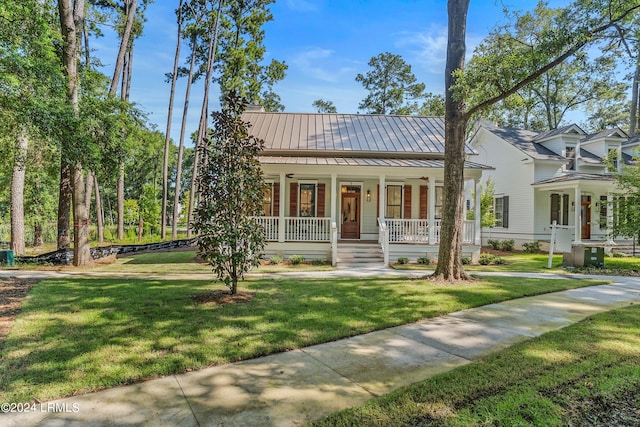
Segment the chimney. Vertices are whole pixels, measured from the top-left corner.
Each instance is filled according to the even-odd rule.
[[[245,105],[245,112],[265,112],[264,108],[258,103],[259,102],[255,100]]]

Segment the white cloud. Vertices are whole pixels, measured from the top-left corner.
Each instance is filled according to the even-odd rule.
[[[349,73],[353,74],[355,72],[353,67],[346,66],[340,67],[332,67],[334,50],[329,49],[313,48],[297,55],[292,61],[307,78],[311,78],[331,83],[336,83],[344,75]]]

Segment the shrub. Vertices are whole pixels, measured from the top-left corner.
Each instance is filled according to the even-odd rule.
[[[419,264],[428,265],[430,262],[429,258],[425,256],[426,257],[419,257],[417,260],[417,261]]]
[[[283,262],[283,258],[279,256],[272,256],[271,258],[270,256],[269,262],[270,264],[275,265],[279,264]]]
[[[301,263],[305,260],[304,256],[298,255],[291,255],[289,258],[289,262],[293,265],[297,265]]]
[[[494,255],[486,253],[484,253],[480,255],[479,262],[482,265],[487,265],[491,264],[494,258],[496,258]]]
[[[500,248],[500,242],[497,240],[488,239],[487,242],[490,247],[495,250],[499,250]]]
[[[495,257],[492,262],[496,265],[501,265],[505,264],[505,260],[501,257]]]
[[[467,257],[462,257],[462,263],[463,265],[467,265],[471,264],[471,258]]]
[[[405,257],[399,257],[397,261],[399,263],[397,264],[405,265],[403,264],[408,264],[409,260],[409,258]]]
[[[321,259],[313,259],[311,262],[312,265],[316,266],[320,266],[325,264],[325,260]]]
[[[535,253],[540,252],[540,242],[538,241],[534,241],[536,242],[524,243],[522,244],[524,252],[529,253]]]
[[[622,258],[630,256],[622,252],[612,252],[612,254],[611,256],[615,258]]]
[[[514,247],[514,240],[512,239],[508,239],[510,240],[505,240],[499,243],[499,250],[507,252],[509,252],[513,251]]]

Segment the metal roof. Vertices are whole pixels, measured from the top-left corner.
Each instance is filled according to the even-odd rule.
[[[260,156],[259,160],[261,164],[313,165],[328,166],[359,166],[382,167],[404,167],[427,168],[444,168],[444,160],[410,159],[367,158],[337,157],[301,157],[279,156]],[[465,161],[464,166],[465,169],[493,169],[492,167],[472,162]]]
[[[491,126],[484,126],[488,131],[498,136],[534,159],[545,160],[551,160],[566,161],[566,158],[555,153],[544,146],[533,142],[539,134],[538,132],[526,130],[510,128],[503,128]]]
[[[540,185],[544,184],[565,182],[580,181],[586,180],[589,181],[613,181],[614,177],[610,175],[595,174],[579,173],[572,173],[555,177],[537,182],[532,185]]]
[[[399,155],[403,157],[440,158],[444,155],[444,117],[381,115],[303,113],[281,113],[246,111],[241,118],[252,125],[249,131],[252,135],[265,141],[265,154],[290,154],[305,151],[313,156],[324,155],[331,157],[338,153],[343,156],[346,152],[363,157],[394,157]],[[472,154],[477,152],[467,144],[467,153]]]

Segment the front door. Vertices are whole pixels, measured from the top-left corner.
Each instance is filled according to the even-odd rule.
[[[360,239],[360,193],[352,192],[342,192],[341,204],[342,210],[341,238],[346,239]]]
[[[590,239],[591,223],[591,196],[581,196],[581,239]]]

